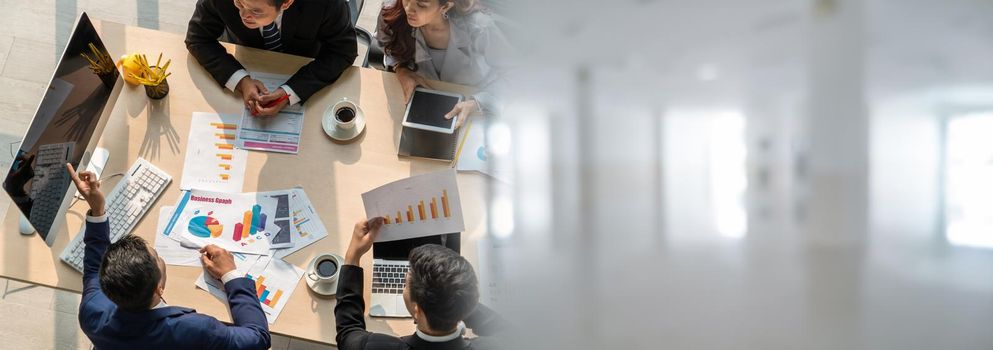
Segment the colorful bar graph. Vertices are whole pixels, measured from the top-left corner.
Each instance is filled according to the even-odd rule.
[[[267,306],[275,308],[281,297],[284,291],[278,288],[274,293],[264,284],[265,278],[264,276],[259,276],[257,279],[250,275],[245,276],[249,278],[255,280],[256,290],[259,302]],[[269,298],[270,294],[273,297]]]
[[[412,222],[414,221],[413,210],[412,206],[408,206],[407,215],[407,222]]]
[[[230,144],[220,143],[216,143],[215,146],[219,149],[230,150],[234,149],[234,145]]]
[[[293,224],[298,226],[301,225],[310,221],[310,219],[305,217],[298,217],[294,219]]]
[[[437,203],[436,199],[432,197],[430,205],[431,217],[433,219],[438,219]]]
[[[420,220],[423,221],[426,219],[426,215],[424,202],[425,201],[421,200],[418,205],[418,211]]]
[[[275,307],[279,300],[282,295],[283,291],[281,290],[277,290],[274,294],[271,300],[266,300],[265,299],[264,304],[271,307]]]
[[[229,124],[221,123],[213,122],[215,123],[210,123],[211,126],[213,126],[218,129],[227,130],[236,130],[238,125],[234,124]]]
[[[251,221],[251,226],[249,232],[250,236],[254,236],[260,228],[260,219],[264,219],[260,217],[261,205],[256,204],[250,212],[251,218],[250,223]]]
[[[252,230],[252,221],[253,219],[251,210],[244,212],[242,227],[243,227],[242,234],[242,238],[248,237],[249,235],[249,231]]]
[[[444,217],[448,218],[449,217],[451,216],[451,213],[448,200],[447,191],[448,190],[443,190],[442,199],[442,205]]]
[[[235,134],[217,133],[216,132],[215,136],[223,140],[234,140],[236,139],[236,135]]]
[[[225,160],[232,160],[232,156],[233,155],[229,154],[218,153],[217,155],[220,159]]]
[[[234,232],[233,239],[236,243],[238,240],[239,242],[242,237],[242,235],[244,227],[241,223],[236,223],[235,226]]]

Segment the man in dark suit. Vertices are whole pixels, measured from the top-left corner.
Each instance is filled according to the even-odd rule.
[[[498,337],[507,330],[507,323],[490,309],[478,303],[478,282],[469,262],[452,250],[436,244],[429,244],[412,249],[409,259],[410,266],[403,295],[406,307],[412,316],[417,327],[415,334],[399,338],[388,335],[368,332],[365,327],[363,291],[363,270],[359,265],[360,257],[370,250],[383,223],[382,218],[356,223],[339,277],[335,313],[338,348],[344,350],[411,349],[493,349],[498,347]],[[466,328],[472,329],[473,333],[479,337],[471,340],[463,337]]]
[[[286,106],[304,102],[316,92],[333,83],[347,67],[352,65],[357,55],[357,47],[355,34],[346,0],[198,0],[195,11],[190,21],[186,39],[187,48],[196,59],[213,77],[217,82],[240,95],[248,108],[258,115],[273,116]],[[268,91],[261,82],[252,78],[238,61],[219,44],[218,39],[241,45],[313,58],[315,60],[300,68],[284,85],[272,92]],[[274,107],[265,106],[280,100]]]
[[[201,260],[209,274],[223,281],[234,326],[228,326],[212,317],[196,313],[193,309],[167,305],[162,297],[166,281],[165,264],[143,239],[134,235],[125,236],[113,244],[109,243],[109,225],[104,206],[105,200],[95,175],[89,171],[76,174],[72,166],[67,164],[67,169],[80,194],[85,198],[90,207],[86,220],[83,283],[83,292],[78,315],[81,328],[97,349],[269,349],[271,341],[266,318],[259,304],[253,280],[238,275],[231,253],[214,245],[204,247]]]

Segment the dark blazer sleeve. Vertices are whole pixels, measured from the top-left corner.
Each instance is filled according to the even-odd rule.
[[[83,239],[85,244],[84,257],[83,280],[83,300],[87,299],[95,293],[101,293],[99,281],[99,271],[102,260],[107,249],[110,243],[109,238],[109,221],[94,223],[87,221]]]
[[[225,31],[225,26],[218,11],[211,0],[198,0],[194,13],[189,23],[185,43],[192,56],[204,67],[219,84],[223,86],[232,75],[237,71],[245,67],[228,53],[218,40]]]
[[[95,331],[103,322],[105,314],[115,309],[116,305],[102,292],[99,281],[99,269],[106,251],[109,245],[109,221],[94,223],[87,221],[83,239],[85,245],[83,265],[83,290],[79,308],[78,317],[80,328],[85,334],[92,337]]]
[[[314,60],[300,68],[286,83],[297,95],[304,102],[321,89],[335,82],[345,69],[352,65],[357,55],[357,47],[355,30],[350,20],[350,13],[345,0],[331,0],[320,29],[318,38],[321,42],[321,47]]]
[[[370,334],[366,329],[364,314],[365,306],[363,298],[363,268],[351,265],[343,265],[340,271],[338,288],[336,294],[337,301],[334,311],[336,323],[336,341],[340,349],[364,349]]]
[[[267,320],[256,295],[255,283],[250,279],[242,277],[229,281],[224,287],[228,300],[234,326],[224,328],[227,335],[226,348],[235,349],[267,349],[272,345]]]

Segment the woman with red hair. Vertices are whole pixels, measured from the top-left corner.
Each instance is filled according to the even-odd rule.
[[[473,113],[479,111],[492,112],[499,106],[493,91],[499,81],[503,80],[504,71],[509,67],[512,50],[504,35],[497,26],[494,17],[490,15],[474,0],[397,0],[392,4],[386,4],[382,10],[377,38],[385,53],[384,64],[393,68],[404,92],[405,99],[409,99],[417,85],[429,87],[426,80],[438,80],[477,87],[479,91],[464,102],[458,104],[445,118],[457,117],[460,125]]]

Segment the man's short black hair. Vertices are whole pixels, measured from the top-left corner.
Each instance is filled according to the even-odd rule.
[[[154,293],[158,286],[162,273],[159,268],[157,260],[151,253],[145,241],[141,237],[134,235],[127,235],[109,246],[104,256],[99,273],[99,281],[103,293],[120,308],[129,311],[141,311],[150,309]]]
[[[287,0],[269,0],[270,3],[278,10],[286,1]]]
[[[408,287],[411,300],[423,310],[431,329],[442,331],[452,329],[475,309],[479,297],[477,277],[468,261],[453,250],[444,247],[436,244],[428,244],[416,248],[412,250],[409,257],[410,266]]]

